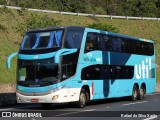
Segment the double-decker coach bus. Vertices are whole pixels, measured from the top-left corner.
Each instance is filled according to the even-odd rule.
[[[156,88],[156,71],[154,46],[153,41],[109,32],[94,29],[75,26],[66,26],[64,27],[54,27],[30,30],[25,35],[20,46],[19,52],[10,55],[7,60],[7,65],[10,69],[10,62],[13,57],[17,55],[18,56],[17,67],[17,79],[16,94],[18,103],[40,103],[44,106],[54,103],[75,102],[80,107],[85,107],[88,101],[93,100],[111,98],[128,96],[132,100],[143,99],[146,94],[153,93]]]

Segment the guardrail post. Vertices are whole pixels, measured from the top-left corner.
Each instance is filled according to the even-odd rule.
[[[112,15],[110,15],[111,21],[112,19]]]
[[[127,21],[128,20],[128,16],[126,16]]]
[[[94,19],[95,18],[95,14],[93,14]]]

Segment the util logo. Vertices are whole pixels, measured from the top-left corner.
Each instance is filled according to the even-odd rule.
[[[136,63],[135,66],[135,74],[137,79],[142,79],[140,78],[147,79],[150,77],[149,75],[151,68],[151,58],[147,58],[141,62],[143,63],[138,65]]]

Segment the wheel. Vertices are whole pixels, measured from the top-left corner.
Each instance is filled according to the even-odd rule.
[[[43,103],[42,102],[41,107],[45,109],[51,108],[52,104],[50,103]]]
[[[84,108],[86,106],[87,100],[87,91],[86,93],[85,89],[82,89],[80,93],[79,100],[77,103],[77,106],[80,108]]]
[[[133,86],[133,87],[131,99],[133,101],[137,100],[138,94],[138,89],[136,85]]]
[[[144,86],[141,86],[141,87],[138,92],[138,99],[140,100],[144,99],[145,94],[145,90]]]

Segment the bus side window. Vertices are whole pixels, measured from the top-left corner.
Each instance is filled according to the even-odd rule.
[[[148,55],[153,55],[154,53],[154,48],[153,43],[149,43],[145,46],[147,46],[147,50],[146,51]]]
[[[91,74],[91,67],[93,66],[89,66],[82,69],[81,79],[84,80],[91,80],[92,75]]]
[[[129,49],[129,53],[135,54],[135,50],[136,42],[134,40],[130,39],[128,39],[128,41],[130,44]]]
[[[109,36],[105,35],[103,38],[105,42],[106,51],[112,51],[112,38]]]
[[[115,66],[116,72],[115,78],[118,79],[119,79],[123,78],[123,74],[122,71],[123,73],[121,66]]]
[[[114,37],[114,48],[115,48],[114,52],[121,52],[121,41],[122,43],[121,38],[118,37]]]
[[[141,52],[141,44],[138,40],[137,42],[136,49],[136,54],[140,54]]]
[[[134,74],[134,67],[132,66],[130,67],[129,68],[129,72],[130,70],[129,75],[129,79],[133,78]]]
[[[134,67],[132,66],[125,66],[124,68],[123,75],[123,79],[132,79],[134,74]]]
[[[108,35],[108,36],[104,38],[103,36],[103,38],[105,41],[106,50],[112,52],[121,52],[122,50],[122,41],[120,37],[112,36]]]
[[[111,67],[109,65],[105,65],[103,69],[105,70],[103,71],[104,73],[103,72],[104,78],[105,79],[110,79],[111,77]]]
[[[101,72],[101,66],[94,66],[93,69],[93,73],[94,79],[98,79],[96,80],[102,79]]]
[[[100,50],[105,51],[107,50],[106,47],[105,43],[108,41],[108,36],[105,34],[101,34],[101,36],[99,42],[99,46]]]
[[[112,81],[114,79],[116,79],[116,70],[114,66],[110,66],[111,77]]]
[[[132,44],[131,46],[131,41],[129,39],[125,42],[127,43],[126,48],[126,52],[128,53],[132,53],[131,50],[132,52],[131,48]]]
[[[83,34],[81,31],[76,30],[72,29],[73,30],[69,30],[67,33],[64,45],[65,48],[78,48],[79,49],[81,45]]]
[[[64,80],[74,75],[76,73],[74,72],[76,67],[75,64],[69,63],[67,64],[62,65],[62,80]]]
[[[122,46],[121,51],[124,53],[126,53],[126,49],[127,43],[125,39],[122,39]]]
[[[95,50],[99,50],[99,46],[98,43],[99,37],[97,33],[88,33],[87,35],[85,48],[85,52],[94,51]]]

